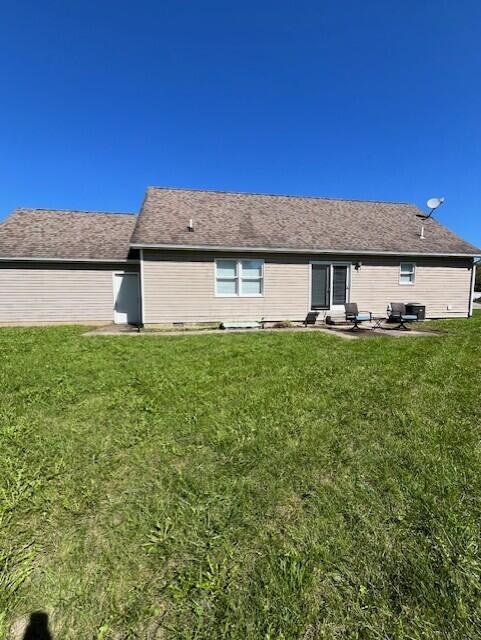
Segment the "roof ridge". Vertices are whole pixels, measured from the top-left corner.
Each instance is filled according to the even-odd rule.
[[[57,212],[80,213],[94,214],[113,215],[117,216],[120,215],[137,216],[136,212],[113,211],[91,210],[76,209],[56,208],[25,207],[17,207],[13,212],[27,212],[40,211]]]
[[[292,194],[240,191],[232,191],[216,189],[206,189],[183,187],[176,187],[149,185],[146,190],[159,190],[182,191],[190,192],[215,193],[233,195],[249,195],[271,197],[293,198],[347,202],[375,203],[382,204],[394,204],[408,206],[412,206],[418,208],[415,204],[407,202],[384,200],[356,199],[357,198],[343,198],[323,196],[319,196]]]

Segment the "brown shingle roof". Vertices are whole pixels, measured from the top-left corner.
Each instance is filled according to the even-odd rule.
[[[149,187],[131,240],[134,245],[165,245],[205,247],[258,248],[309,251],[380,252],[406,254],[479,254],[481,251],[461,238],[433,219],[423,221],[416,216],[422,212],[411,204],[364,201],[342,200],[306,197],[220,192]],[[190,219],[194,221],[194,231],[190,232],[187,227]],[[425,228],[425,239],[419,238],[422,223]]]
[[[129,241],[135,225],[136,218],[135,214],[72,211],[68,210],[17,209],[0,226],[0,258],[33,258],[81,260],[89,259],[106,260],[126,260],[129,250]]]

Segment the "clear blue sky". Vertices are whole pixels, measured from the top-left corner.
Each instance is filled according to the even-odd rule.
[[[479,246],[481,242],[481,3],[477,0],[330,1],[126,0],[3,0],[0,7],[1,94],[0,99],[0,218],[17,206],[138,211],[146,185],[156,185],[407,201],[423,205],[429,196],[444,195],[447,203],[439,210],[439,219]]]

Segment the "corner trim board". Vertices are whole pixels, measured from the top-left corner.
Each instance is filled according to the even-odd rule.
[[[469,296],[468,318],[472,317],[473,313],[474,297],[475,286],[476,272],[476,267],[477,263],[475,258],[473,258],[473,263],[471,271],[471,278]]]
[[[143,253],[143,249],[140,249],[140,312],[140,316],[141,324],[144,325],[145,323],[145,306],[144,283],[144,266]]]

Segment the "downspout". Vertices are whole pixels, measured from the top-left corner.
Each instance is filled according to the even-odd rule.
[[[473,258],[473,265],[471,271],[470,295],[469,303],[469,307],[468,318],[473,316],[473,312],[474,293],[475,283],[476,267],[477,263],[476,258]]]
[[[143,249],[140,249],[140,324],[142,328],[144,327],[145,317],[145,313],[144,306],[145,308],[144,285],[144,270]]]

